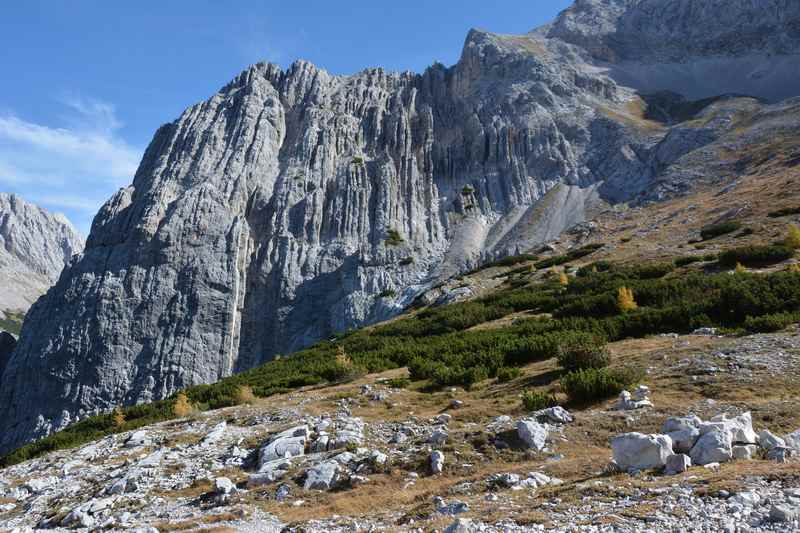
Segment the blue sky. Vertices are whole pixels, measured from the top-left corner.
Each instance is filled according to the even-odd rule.
[[[175,119],[187,106],[205,99],[251,63],[266,60],[285,66],[301,57],[337,74],[349,74],[370,66],[419,71],[437,60],[449,65],[457,61],[468,29],[476,27],[499,33],[524,33],[550,20],[570,4],[570,0],[438,1],[369,2],[363,1],[337,2],[317,0],[268,2],[209,0],[172,0],[124,2],[101,0],[39,1],[6,2],[0,12],[0,64],[4,73],[0,91],[0,192],[14,192],[49,209],[65,213],[85,235],[96,210],[116,189],[130,183],[143,151],[157,126]]]

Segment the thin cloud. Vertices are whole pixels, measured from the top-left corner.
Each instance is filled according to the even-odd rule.
[[[65,126],[57,127],[28,121],[12,113],[0,113],[0,190],[15,192],[47,208],[63,210],[83,232],[87,230],[93,214],[116,189],[131,182],[142,154],[142,150],[132,146],[118,135],[122,126],[113,105],[101,101],[71,97],[60,100],[64,107],[62,122]]]

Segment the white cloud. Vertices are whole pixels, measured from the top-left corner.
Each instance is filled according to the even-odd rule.
[[[92,217],[106,199],[119,188],[131,182],[143,151],[132,146],[119,136],[119,130],[122,126],[112,105],[104,102],[73,97],[61,99],[65,111],[60,120],[65,126],[57,127],[28,121],[10,113],[0,114],[0,190],[18,193],[30,200],[50,209],[63,209],[80,230],[87,232]]]

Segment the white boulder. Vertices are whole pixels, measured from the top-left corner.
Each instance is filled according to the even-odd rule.
[[[673,454],[671,438],[665,435],[646,435],[641,433],[633,432],[614,437],[611,441],[614,462],[622,469],[627,471],[657,468],[664,468],[668,457]]]
[[[329,490],[334,487],[339,477],[340,470],[339,463],[332,460],[328,460],[314,466],[308,470],[304,486],[305,490]]]
[[[429,458],[430,467],[432,474],[439,474],[443,471],[444,458],[444,454],[440,451],[437,450],[432,452]]]
[[[764,450],[768,451],[776,447],[786,447],[786,441],[780,437],[765,429],[759,433],[759,444]]]
[[[733,455],[731,434],[723,430],[710,430],[701,435],[691,450],[689,454],[694,465],[706,465],[717,462],[718,463],[730,461]],[[701,427],[701,434],[703,430]]]
[[[520,420],[517,425],[517,433],[520,439],[526,444],[529,449],[540,451],[545,448],[548,431],[546,426],[534,420],[527,419],[525,420]]]

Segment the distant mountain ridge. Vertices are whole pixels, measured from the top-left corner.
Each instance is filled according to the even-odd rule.
[[[187,109],[179,119],[158,129],[131,184],[114,195],[97,214],[84,253],[67,267],[56,286],[32,308],[0,387],[0,451],[58,430],[86,414],[165,397],[188,385],[211,382],[332,334],[396,315],[427,288],[489,259],[538,247],[586,218],[588,210],[606,203],[651,201],[683,193],[701,179],[730,179],[730,168],[718,166],[713,144],[746,120],[769,120],[770,128],[797,127],[797,106],[764,103],[800,94],[800,79],[786,75],[798,66],[800,8],[788,1],[580,0],[553,23],[524,36],[507,36],[472,29],[456,66],[434,65],[420,75],[371,69],[352,76],[333,76],[303,60],[284,70],[273,64],[253,65],[208,100]],[[673,92],[657,104],[737,93],[758,98],[711,100],[691,112],[692,120],[675,124],[652,120],[650,92]],[[736,45],[732,23],[745,42]],[[649,34],[670,39],[663,46]]]
[[[24,200],[16,194],[0,193],[0,312],[24,312],[52,285],[56,282],[65,264],[76,254],[83,250],[84,239],[63,215],[50,212]]]

